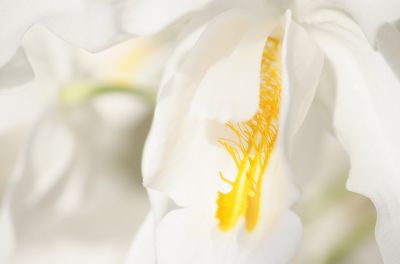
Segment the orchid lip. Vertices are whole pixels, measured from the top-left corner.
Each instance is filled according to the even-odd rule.
[[[254,230],[259,220],[261,199],[261,193],[263,178],[266,172],[271,154],[275,146],[279,128],[278,126],[281,94],[280,57],[280,53],[281,39],[270,36],[267,40],[262,57],[261,64],[259,102],[259,107],[257,111],[250,120],[243,122],[227,122],[226,126],[232,133],[234,139],[224,138],[220,138],[218,142],[223,146],[230,156],[235,164],[237,173],[234,181],[228,180],[221,171],[220,176],[223,181],[231,185],[232,189],[226,193],[219,192],[217,200],[217,209],[215,215],[219,222],[219,229],[223,231],[228,231],[235,227],[240,218],[244,217],[246,231],[250,232]]]

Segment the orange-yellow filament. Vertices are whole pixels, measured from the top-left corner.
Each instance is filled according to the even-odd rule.
[[[231,181],[225,178],[222,172],[220,172],[221,179],[231,185],[232,189],[227,193],[218,192],[216,217],[219,221],[219,228],[224,231],[228,231],[234,227],[238,221],[240,217],[244,217],[246,230],[251,231],[255,228],[259,218],[261,191],[263,177],[266,171],[269,159],[276,142],[278,131],[279,112],[281,92],[280,59],[280,39],[269,37],[265,46],[261,63],[261,80],[259,96],[259,107],[256,113],[250,120],[243,122],[227,122],[226,126],[234,135],[234,140],[223,138],[219,140],[231,157],[237,168],[237,172],[235,180]]]

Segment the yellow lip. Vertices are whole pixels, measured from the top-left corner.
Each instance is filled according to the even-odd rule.
[[[281,41],[277,38],[269,37],[265,46],[261,63],[260,101],[258,110],[254,116],[249,120],[244,122],[229,122],[225,125],[234,135],[235,140],[224,138],[219,139],[219,143],[222,144],[233,160],[237,168],[237,172],[234,182],[225,178],[222,172],[220,172],[220,178],[232,186],[231,192],[226,193],[218,192],[216,217],[219,222],[219,228],[223,231],[229,231],[236,225],[240,217],[244,217],[246,230],[250,232],[254,230],[258,222],[260,211],[262,181],[267,168],[269,159],[275,145],[279,129],[278,124],[281,93],[280,56],[280,51]]]

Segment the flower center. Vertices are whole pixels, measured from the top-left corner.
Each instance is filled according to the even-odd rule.
[[[267,168],[269,159],[276,143],[278,132],[279,109],[280,105],[281,89],[280,62],[280,40],[269,36],[265,46],[261,63],[259,102],[259,107],[256,113],[250,120],[243,122],[227,122],[226,127],[234,134],[234,139],[220,138],[219,142],[229,154],[237,167],[237,173],[234,181],[229,180],[220,172],[221,179],[231,185],[232,189],[227,193],[218,192],[216,217],[219,221],[219,228],[224,231],[228,231],[236,225],[240,217],[244,217],[246,230],[250,232],[256,227],[259,217],[262,182],[264,176]]]

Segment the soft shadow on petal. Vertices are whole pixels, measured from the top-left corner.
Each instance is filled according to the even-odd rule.
[[[399,54],[400,46],[400,31],[394,26],[390,24],[383,24],[379,29],[377,39],[377,45],[379,50],[382,54],[395,73],[398,79],[400,80],[400,52]]]
[[[223,168],[218,164],[226,164],[227,158],[221,158],[222,148],[217,144],[218,136],[214,132],[211,136],[209,131],[218,131],[223,130],[223,123],[199,119],[195,114],[189,112],[199,84],[209,69],[218,62],[224,60],[242,44],[242,34],[249,25],[245,24],[240,27],[240,32],[232,32],[231,26],[240,24],[246,18],[250,18],[237,10],[231,10],[222,14],[217,18],[211,21],[201,33],[198,39],[189,39],[188,43],[193,45],[191,50],[186,53],[178,48],[178,53],[185,57],[180,60],[176,57],[175,61],[179,61],[176,71],[161,89],[151,131],[146,146],[143,162],[144,182],[147,187],[156,189],[164,192],[180,205],[188,204],[198,200],[206,192],[207,200],[214,201],[219,181],[218,171]],[[218,87],[225,90],[229,94],[229,87]],[[204,105],[202,111],[206,109],[208,105]],[[199,36],[196,31],[193,36]],[[247,97],[242,99],[248,101]]]
[[[157,258],[156,235],[156,231],[160,222],[165,215],[171,211],[178,208],[176,204],[170,199],[162,193],[148,188],[148,194],[151,205],[151,212],[147,215],[145,220],[141,225],[126,257],[125,262],[126,264],[143,263],[145,264],[158,263]]]
[[[280,141],[284,142],[286,155],[290,155],[290,149],[292,144],[293,138],[303,122],[314,98],[324,61],[323,54],[308,32],[291,19],[290,13],[286,13],[286,18],[285,35],[282,52],[283,68],[283,78],[282,107],[280,121]]]
[[[176,21],[188,16],[193,12],[197,11],[205,7],[212,0],[200,0],[196,1],[188,0],[175,0],[166,2],[162,0],[129,0],[123,2],[121,7],[123,10],[121,16],[121,23],[124,30],[125,31],[135,35],[146,35],[156,33]]]
[[[223,263],[242,264],[253,263],[257,264],[268,263],[287,263],[293,255],[301,235],[301,223],[297,216],[291,212],[285,213],[282,219],[271,232],[265,233],[262,239],[248,247],[241,245],[241,243],[234,238],[235,234],[221,233],[213,227],[214,220],[206,216],[206,212],[198,208],[186,208],[171,211],[160,223],[157,230],[157,255],[159,262],[163,264],[182,263],[209,263],[216,264]],[[181,247],[185,244],[185,248]]]
[[[17,86],[27,82],[33,79],[34,74],[23,50],[19,48],[13,58],[9,61],[1,68],[0,73],[0,88],[7,88]]]
[[[148,200],[145,192],[140,183],[140,152],[149,124],[151,113],[150,109],[139,112],[131,108],[131,104],[142,104],[131,99],[127,102],[121,98],[114,98],[114,103],[106,106],[121,109],[117,116],[122,114],[130,117],[131,123],[125,120],[102,115],[99,109],[105,104],[97,104],[97,100],[107,98],[99,98],[94,102],[72,109],[52,109],[51,114],[45,115],[33,136],[27,154],[21,164],[21,169],[14,179],[6,195],[4,210],[8,210],[15,234],[15,249],[12,256],[13,263],[73,263],[77,262],[90,263],[113,263],[122,261],[137,230],[148,211]]]
[[[155,235],[156,223],[152,214],[148,214],[139,229],[132,244],[124,263],[127,264],[143,263],[144,264],[157,264],[156,258]]]
[[[400,238],[400,229],[397,222],[400,216],[399,205],[400,198],[398,192],[400,186],[398,161],[400,145],[400,126],[398,120],[399,112],[400,88],[398,80],[379,53],[374,52],[361,31],[347,18],[338,16],[336,22],[319,25],[319,29],[313,29],[313,34],[327,58],[332,64],[337,81],[335,98],[324,97],[325,104],[332,107],[334,131],[349,156],[351,167],[347,187],[351,190],[369,197],[377,208],[378,216],[376,231],[378,243],[385,262],[390,263],[399,263],[400,255],[395,245]],[[336,100],[334,104],[330,104],[332,100]]]
[[[228,56],[217,63],[209,69],[200,83],[194,97],[190,111],[194,116],[204,119],[217,119],[221,122],[234,121],[242,121],[250,119],[254,114],[258,108],[261,65],[260,60],[262,56],[267,37],[272,32],[273,28],[278,26],[277,17],[272,17],[268,20],[260,18],[250,13],[242,12],[238,14],[237,23],[240,25],[231,25],[232,32],[238,33],[243,30],[240,41],[232,52]]]
[[[25,32],[32,26],[36,24],[41,24],[64,40],[72,43],[91,51],[98,51],[105,48],[114,43],[121,41],[123,36],[117,19],[118,9],[117,3],[113,2],[86,0],[74,0],[70,1],[58,0],[44,0],[32,2],[20,0],[7,0],[0,3],[0,30],[1,34],[0,39],[0,47],[1,51],[0,58],[0,72],[6,69],[6,73],[0,73],[0,77],[4,76],[10,69],[11,64],[17,72],[7,75],[7,80],[1,80],[0,84],[4,83],[8,86],[16,83],[17,81],[28,80],[29,66],[26,60],[21,60],[21,52],[18,50]],[[25,78],[21,79],[21,73],[25,74]],[[8,66],[3,70],[4,65]],[[14,78],[18,80],[10,79]]]
[[[380,27],[385,24],[394,22],[400,19],[400,2],[396,0],[384,0],[380,1],[370,0],[353,0],[351,1],[341,0],[337,2],[339,2],[341,7],[345,11],[360,25],[371,44],[375,46],[376,42],[376,38]]]

